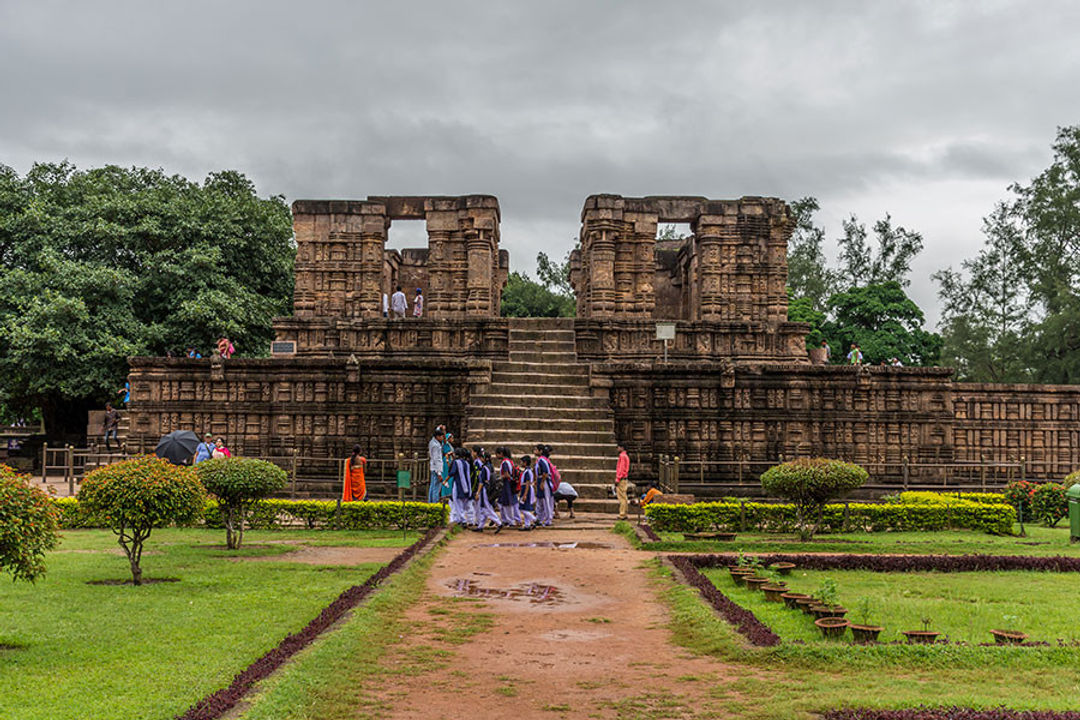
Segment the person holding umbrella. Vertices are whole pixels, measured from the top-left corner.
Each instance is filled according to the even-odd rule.
[[[195,455],[198,443],[198,438],[193,431],[186,430],[180,430],[168,434],[160,439],[155,449],[155,455],[167,460],[175,465],[191,465],[192,457]]]

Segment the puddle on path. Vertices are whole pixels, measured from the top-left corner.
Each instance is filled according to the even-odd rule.
[[[564,600],[563,592],[556,586],[538,583],[523,583],[511,588],[494,588],[482,587],[473,580],[467,579],[455,579],[447,582],[447,586],[451,588],[456,596],[490,599],[503,599],[517,601],[524,601],[534,604],[562,604]]]
[[[542,542],[522,543],[496,543],[475,545],[474,547],[481,547],[486,548],[490,547],[507,548],[544,548],[567,549],[613,549],[612,545],[594,542],[563,542],[563,543],[547,541]]]

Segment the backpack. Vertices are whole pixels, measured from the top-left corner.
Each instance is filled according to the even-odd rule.
[[[515,493],[520,493],[522,488],[522,480],[523,470],[515,464],[513,467],[513,477],[515,489]]]
[[[546,458],[551,470],[551,478],[553,485],[553,492],[558,490],[558,488],[561,482],[561,474],[555,464],[550,458]]]

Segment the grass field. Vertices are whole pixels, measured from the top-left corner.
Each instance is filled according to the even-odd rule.
[[[901,631],[922,629],[922,618],[932,619],[931,630],[943,633],[950,640],[976,644],[993,642],[989,629],[1016,627],[1028,633],[1031,641],[1044,641],[1056,644],[1058,639],[1070,642],[1080,639],[1080,599],[1076,574],[1039,572],[945,573],[880,573],[865,571],[796,571],[786,579],[791,591],[813,594],[827,577],[837,582],[841,605],[849,610],[847,617],[853,622],[863,622],[856,611],[861,597],[871,601],[871,623],[885,628],[879,638],[882,642],[904,640]],[[813,622],[813,617],[765,599],[764,593],[735,585],[725,569],[709,569],[701,571],[729,598],[751,611],[786,641],[795,640],[830,645],[837,641],[823,639]]]
[[[1014,555],[1063,555],[1080,556],[1080,544],[1070,544],[1068,527],[1049,528],[1033,525],[1025,525],[1026,537],[990,535],[982,532],[961,530],[932,532],[901,532],[822,534],[807,542],[800,542],[795,536],[771,533],[739,533],[735,540],[727,542],[705,541],[684,541],[681,533],[659,533],[663,542],[649,544],[647,549],[662,552],[708,552],[712,553],[749,552],[761,553],[772,552],[786,553],[805,552],[851,553],[934,554],[965,554],[972,553]]]
[[[145,578],[179,578],[179,582],[132,586],[89,585],[88,581],[129,579],[128,567],[111,531],[66,531],[59,548],[47,556],[48,575],[35,585],[0,583],[0,717],[23,720],[171,718],[208,693],[229,683],[233,676],[291,632],[300,629],[345,588],[363,581],[379,564],[333,567],[285,562],[233,562],[229,557],[279,555],[297,548],[271,541],[301,542],[317,546],[406,546],[419,536],[397,532],[251,531],[245,534],[245,548],[234,554],[223,549],[224,533],[219,530],[156,530],[147,545],[143,565]]]

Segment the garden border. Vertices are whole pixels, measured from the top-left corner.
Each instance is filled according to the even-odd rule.
[[[822,716],[822,720],[1080,720],[1080,711],[1016,710],[1001,706],[989,709],[979,709],[955,706],[947,707],[933,707],[921,706],[915,708],[893,709],[843,708],[827,710]]]
[[[681,555],[667,555],[666,559],[682,574],[687,584],[697,589],[702,597],[730,624],[754,646],[763,647],[771,647],[781,644],[781,638],[767,625],[757,618],[754,613],[731,600],[704,575],[691,560],[689,556]]]
[[[373,592],[381,582],[399,571],[416,555],[435,540],[439,534],[447,532],[446,528],[439,527],[428,530],[421,538],[397,555],[392,560],[361,583],[345,590],[301,630],[285,637],[275,646],[235,676],[231,684],[214,692],[195,703],[183,714],[176,716],[177,720],[216,720],[232,709],[258,682],[268,677],[299,651],[306,647]]]
[[[1013,571],[1080,572],[1080,557],[964,554],[960,555],[923,555],[776,553],[748,553],[747,557],[756,557],[765,565],[780,562],[792,562],[805,569],[818,570],[867,570],[877,572],[920,572],[925,571],[948,572]],[[739,556],[734,553],[685,555],[695,567],[719,567],[733,564]]]

